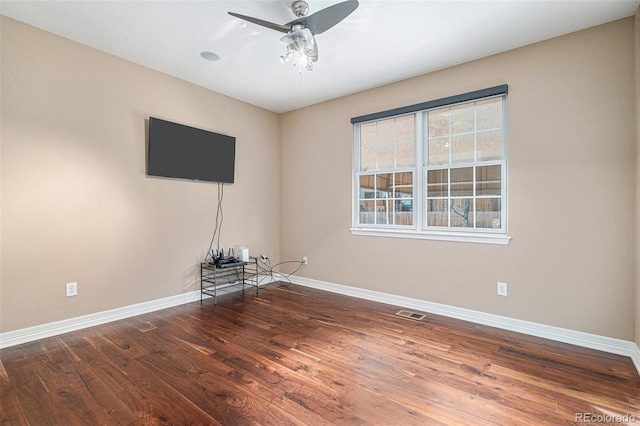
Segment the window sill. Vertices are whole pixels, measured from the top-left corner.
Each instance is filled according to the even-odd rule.
[[[399,238],[420,239],[459,242],[507,245],[512,237],[504,234],[482,233],[448,232],[429,231],[427,232],[418,232],[414,230],[405,230],[376,228],[350,228],[351,235],[373,236]]]

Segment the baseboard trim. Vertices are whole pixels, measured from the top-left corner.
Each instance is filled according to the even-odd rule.
[[[96,313],[40,325],[3,333],[0,333],[0,349],[66,333],[102,324],[184,304],[200,300],[200,291],[194,291],[177,295]]]
[[[0,333],[0,349],[17,345],[78,330],[119,320],[184,304],[201,300],[201,294],[200,290],[190,292],[154,300],[96,313],[26,328],[8,332]],[[260,283],[260,287],[267,286],[270,282]],[[202,295],[202,299],[209,299],[210,295]],[[220,290],[228,285],[218,286]]]
[[[632,352],[631,357],[632,360],[636,368],[640,375],[640,349],[637,344],[635,347]]]
[[[640,349],[635,342],[628,341],[552,326],[461,308],[380,292],[332,283],[296,276],[289,277],[293,283],[308,287],[340,294],[417,310],[516,332],[606,352],[630,357],[640,375]]]
[[[640,375],[640,349],[636,343],[628,341],[551,326],[511,318],[417,299],[343,285],[296,276],[289,276],[293,283],[312,288],[431,313],[543,338],[630,357]],[[101,312],[3,333],[0,333],[0,349],[25,343],[123,319],[200,300],[200,290]]]

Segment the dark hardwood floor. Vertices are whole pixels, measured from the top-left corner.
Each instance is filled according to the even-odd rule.
[[[556,424],[640,424],[640,377],[628,358],[428,314],[421,322],[394,315],[401,308],[296,286],[280,287],[274,283],[257,297],[251,292],[221,297],[216,307],[210,299],[0,350],[0,424],[5,425],[143,425],[164,424],[197,425],[318,425],[341,424],[400,425],[459,424],[477,425]]]

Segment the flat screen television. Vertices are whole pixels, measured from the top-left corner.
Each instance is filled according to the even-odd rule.
[[[147,171],[148,176],[154,176],[214,182],[234,183],[235,157],[235,146],[236,138],[234,137],[150,117],[149,121]]]

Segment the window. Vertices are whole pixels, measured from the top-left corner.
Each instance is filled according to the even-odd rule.
[[[414,116],[408,115],[363,124],[360,128],[360,169],[362,173],[358,176],[359,190],[359,223],[368,224],[399,225],[413,225],[414,221],[413,212],[413,201],[414,197],[413,184],[414,167],[415,163]]]
[[[394,236],[499,243],[506,244],[510,238],[506,235],[506,107],[507,85],[352,119],[354,126],[354,223],[352,233],[357,234]]]

